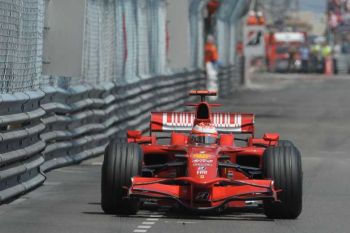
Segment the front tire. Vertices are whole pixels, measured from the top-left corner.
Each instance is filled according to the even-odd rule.
[[[141,148],[138,144],[121,142],[121,141],[115,138],[106,148],[104,156],[104,161],[102,167],[101,190],[101,207],[106,214],[136,214],[139,208],[139,200],[135,199],[124,199],[127,195],[127,191],[124,187],[130,187],[131,183],[131,178],[141,174],[142,164],[142,152]]]
[[[278,142],[278,146],[294,146],[294,145],[291,141],[287,140],[279,140]]]
[[[300,215],[302,208],[302,169],[301,156],[299,150],[294,146],[280,146],[267,148],[264,153],[263,158],[263,170],[264,178],[270,178],[274,180],[275,190],[281,190],[277,195],[280,202],[268,201],[264,201],[264,211],[268,218],[285,219],[295,219]]]

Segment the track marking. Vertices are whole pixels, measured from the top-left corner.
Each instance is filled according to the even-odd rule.
[[[132,231],[135,233],[145,233],[152,228],[154,224],[158,221],[160,221],[158,220],[164,216],[162,215],[149,215],[146,219],[146,220],[142,222],[142,224],[137,226],[137,228]]]
[[[147,225],[154,225],[156,223],[154,222],[142,222],[142,224]]]
[[[147,225],[140,225],[136,228],[144,229],[148,229],[152,227],[153,226]]]

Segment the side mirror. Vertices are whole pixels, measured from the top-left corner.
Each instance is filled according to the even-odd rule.
[[[142,137],[142,132],[137,130],[128,130],[127,132],[127,136],[128,138],[139,139]]]
[[[265,135],[264,133],[263,139],[266,141],[278,141],[280,136],[279,135],[278,133],[266,133]]]

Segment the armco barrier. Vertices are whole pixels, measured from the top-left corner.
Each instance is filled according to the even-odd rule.
[[[46,162],[41,166],[43,171],[70,164],[77,163],[87,158],[102,154],[106,145],[110,139],[119,133],[131,128],[145,130],[148,128],[149,116],[149,111],[158,111],[178,108],[188,101],[188,91],[192,89],[204,88],[206,83],[204,74],[202,72],[194,71],[173,75],[151,78],[132,84],[123,87],[110,83],[94,87],[89,85],[82,85],[67,89],[55,88],[48,86],[41,88],[46,93],[45,96],[41,101],[41,107],[46,111],[46,115],[41,119],[47,127],[40,137],[46,142],[46,147],[43,153]]]
[[[0,138],[1,142],[0,147],[0,203],[14,196],[18,195],[31,189],[42,183],[46,178],[40,171],[40,165],[44,163],[44,159],[41,152],[45,149],[45,142],[40,139],[40,133],[45,129],[45,125],[41,122],[41,118],[45,115],[45,111],[39,107],[39,101],[45,94],[40,91],[28,92],[13,94],[5,94],[1,95],[0,106]]]
[[[222,67],[219,72],[218,78],[219,92],[219,96],[222,97],[226,97],[233,93],[242,83],[241,76],[242,78],[241,69],[241,61],[237,61],[239,62],[236,65],[232,66]]]

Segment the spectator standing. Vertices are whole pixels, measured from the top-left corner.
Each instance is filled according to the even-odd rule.
[[[299,50],[300,55],[301,59],[302,67],[302,72],[304,73],[308,73],[309,69],[310,52],[309,47],[308,48],[307,44],[303,44]]]
[[[217,47],[215,43],[215,39],[213,35],[208,35],[206,44],[205,45],[205,59],[207,78],[208,80],[207,85],[207,89],[210,90],[214,91],[218,91],[218,82],[217,77],[218,73],[217,68],[218,70],[218,59],[219,57]],[[217,97],[211,97],[210,100],[216,100]]]
[[[319,61],[321,57],[321,47],[318,43],[314,43],[316,44],[312,45],[311,50],[311,57],[312,69],[314,73],[318,72],[319,68],[318,69],[319,65],[320,62]]]

